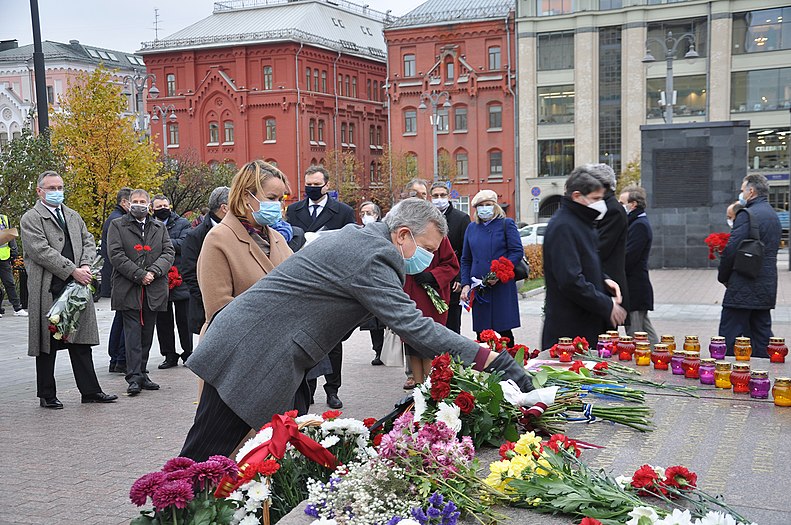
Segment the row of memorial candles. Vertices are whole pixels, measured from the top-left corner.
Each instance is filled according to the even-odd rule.
[[[721,336],[712,336],[709,348],[710,358],[700,358],[700,343],[697,336],[686,336],[682,350],[677,350],[673,335],[662,335],[661,342],[652,349],[646,332],[636,332],[634,337],[622,336],[616,331],[609,331],[598,338],[597,351],[600,358],[609,358],[617,354],[620,361],[634,361],[639,366],[649,366],[652,362],[657,370],[672,370],[673,375],[682,375],[690,379],[698,379],[703,385],[714,385],[718,388],[733,389],[733,393],[749,393],[752,398],[767,400],[771,385],[767,371],[750,371],[750,365],[745,363],[731,363],[723,360],[726,353],[725,339]],[[791,378],[777,377],[772,392],[776,406],[791,406]],[[783,363],[788,352],[783,338],[772,337],[767,351],[771,362]],[[556,349],[560,362],[570,362],[574,359],[575,349],[571,338],[560,338]],[[738,337],[734,349],[736,361],[749,361],[751,354],[750,338]]]

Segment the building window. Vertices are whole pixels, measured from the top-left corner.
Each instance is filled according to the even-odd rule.
[[[314,119],[310,119],[309,122],[309,141],[313,144],[316,140],[316,122]]]
[[[453,81],[455,78],[454,63],[452,62],[448,62],[445,64],[446,74],[446,80],[449,81]]]
[[[463,180],[467,180],[469,176],[468,167],[468,153],[461,151],[456,153],[455,157],[455,161],[457,174],[458,179]]]
[[[327,72],[325,71],[321,71],[321,90],[323,93],[327,93]]]
[[[459,196],[458,200],[453,201],[455,208],[459,210],[468,215],[470,214],[470,196]]]
[[[313,76],[313,87],[314,91],[319,91],[319,85],[320,87],[319,80],[319,71],[318,69],[314,69]]]
[[[347,75],[345,78],[345,90],[344,92],[345,96],[349,97],[350,95],[350,76]]]
[[[467,131],[467,108],[463,106],[458,106],[454,108],[454,131]]]
[[[234,144],[234,123],[231,121],[224,121],[224,144]]]
[[[653,23],[649,23],[647,27],[647,34],[649,39],[653,38],[664,41],[669,30],[676,36],[680,36],[690,32],[694,37],[695,45],[695,49],[701,57],[707,56],[707,25],[705,16],[700,18],[676,20]],[[683,59],[685,55],[690,49],[690,44],[689,39],[684,39],[678,46],[676,54],[674,58],[679,59]],[[648,47],[654,57],[659,61],[664,61],[665,57],[664,49],[660,51],[657,45],[653,45]]]
[[[501,70],[501,48],[498,46],[488,47],[488,70]]]
[[[369,143],[372,147],[376,145],[375,140],[375,127],[370,125],[369,130]]]
[[[263,90],[273,90],[273,70],[272,66],[264,66],[263,71]]]
[[[551,16],[572,13],[574,4],[573,0],[536,0],[536,12],[538,16]]]
[[[170,97],[176,96],[176,78],[175,74],[167,74],[166,81],[167,96]]]
[[[8,137],[8,133],[6,132],[0,132],[0,150],[2,150],[8,143],[9,142]]]
[[[750,112],[784,110],[791,108],[791,68],[778,68],[731,73],[731,107],[733,112]]]
[[[377,126],[376,131],[376,145],[378,146],[382,146],[382,128],[381,126]],[[378,148],[381,149],[381,148],[382,147]]]
[[[372,93],[371,86],[372,88],[371,80],[369,79],[367,79],[366,87],[367,91],[367,99],[369,100],[373,100],[372,97]]]
[[[265,120],[265,137],[267,142],[276,142],[276,121],[273,117]]]
[[[623,0],[600,0],[599,10],[604,10],[619,9],[623,7]]]
[[[54,104],[55,100],[54,88],[50,85],[49,84],[46,88],[47,96],[47,100],[48,104]]]
[[[337,80],[337,90],[336,94],[339,96],[343,96],[343,75],[339,74]]]
[[[488,130],[502,130],[502,106],[498,104],[492,104],[488,106]]]
[[[374,81],[373,84],[373,100],[378,101],[380,100],[379,93],[379,85],[378,81]]]
[[[437,111],[437,123],[436,121],[437,128],[438,133],[447,133],[449,130],[449,110],[446,108],[439,108]]]
[[[599,140],[599,162],[607,164],[618,174],[621,169],[621,133],[622,129],[621,90],[622,33],[620,26],[611,26],[599,29],[599,51],[598,80],[599,118],[598,126]]]
[[[347,146],[348,144],[346,138],[347,140],[347,126],[344,122],[341,125],[341,140],[342,146]]]
[[[376,168],[376,164],[373,160],[370,164],[369,173],[369,178],[370,184],[375,184],[379,181],[377,179]]]
[[[405,54],[403,58],[403,77],[414,77],[416,74],[416,60],[414,54]]]
[[[676,92],[676,100],[672,111],[675,116],[702,116],[706,114],[706,102],[707,96],[705,75],[674,77],[674,88]],[[664,114],[664,107],[659,105],[665,90],[665,78],[648,79],[646,85],[647,118],[662,118]]]
[[[357,77],[353,77],[352,80],[352,88],[351,95],[353,98],[357,98]]]
[[[556,33],[543,33],[538,35],[538,70],[551,70],[574,69],[574,32],[558,32]]]
[[[574,85],[562,85],[558,86],[538,87],[538,118],[539,124],[545,124],[560,123],[565,124],[574,122]]]
[[[307,67],[305,72],[306,88],[306,90],[310,91],[311,89],[311,68]]]
[[[209,122],[209,144],[215,144],[213,145],[219,144],[219,126],[217,122]]]
[[[733,14],[732,44],[734,54],[752,53],[785,49],[791,49],[791,7],[761,10],[743,13]]]
[[[496,179],[502,180],[503,176],[502,152],[498,150],[493,150],[489,152],[489,180]]]
[[[319,120],[318,123],[318,139],[319,143],[323,145],[324,143],[324,120]]]
[[[788,128],[778,129],[771,128],[767,129],[757,129],[749,131],[748,148],[748,168],[755,170],[770,170],[787,169],[788,165],[788,146],[787,141],[789,133]],[[785,208],[785,204],[774,207]]]
[[[355,125],[351,123],[350,123],[348,127],[348,141],[350,146],[354,146],[356,144],[355,141]]]
[[[404,113],[404,134],[409,134],[413,135],[417,133],[417,112],[414,110],[406,110]]]
[[[168,143],[169,146],[179,146],[179,128],[178,124],[169,124],[168,127],[169,132]]]
[[[567,176],[574,168],[574,139],[554,139],[552,140],[544,140],[538,141],[539,173],[539,177],[553,176],[558,177]]]

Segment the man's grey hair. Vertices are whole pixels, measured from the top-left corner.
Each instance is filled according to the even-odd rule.
[[[371,201],[365,201],[360,204],[359,208],[360,212],[364,207],[368,206],[372,206],[374,211],[379,219],[381,219],[381,208],[375,203]]]
[[[758,174],[751,174],[746,176],[743,180],[748,186],[753,188],[757,195],[757,196],[761,196],[766,197],[769,195],[769,184],[767,179],[764,175]]]
[[[39,176],[37,182],[37,187],[42,187],[42,183],[45,178],[48,177],[60,177],[61,175],[56,172],[51,170],[49,170],[42,172]]]
[[[224,204],[228,204],[230,188],[225,186],[221,186],[214,189],[211,193],[208,202],[208,207],[211,212],[215,212],[219,210],[220,206]]]
[[[580,192],[583,195],[587,195],[593,192],[601,189],[606,186],[588,170],[586,166],[579,166],[572,171],[565,183],[565,195],[569,197],[576,191]]]
[[[134,199],[135,196],[139,195],[143,195],[150,204],[151,200],[150,195],[146,190],[142,189],[135,189],[131,191],[130,196],[130,200]]]
[[[319,164],[317,165],[311,165],[305,170],[304,176],[306,177],[315,173],[321,173],[323,176],[325,184],[329,182],[330,175],[328,171],[323,165]]]
[[[388,213],[383,220],[391,233],[402,227],[407,227],[415,237],[422,234],[426,231],[429,224],[434,224],[443,237],[447,235],[448,231],[447,223],[441,211],[429,201],[413,197],[398,202]]]
[[[430,192],[434,190],[432,189],[438,188],[442,188],[447,190],[448,187],[446,182],[438,181],[431,184]]]
[[[430,184],[425,180],[420,178],[412,178],[405,186],[405,192],[408,193],[412,190],[415,185],[421,185],[428,189]]]
[[[601,163],[595,164],[587,164],[582,167],[595,178],[600,181],[606,190],[608,189],[614,191],[616,188],[616,176],[614,170],[609,165]]]
[[[627,202],[635,202],[637,207],[645,209],[647,205],[647,197],[645,189],[639,186],[634,185],[630,185],[622,190],[621,194],[627,193]]]

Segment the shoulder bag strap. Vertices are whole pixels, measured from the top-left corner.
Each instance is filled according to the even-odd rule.
[[[742,209],[748,214],[748,220],[750,224],[750,238],[758,240],[760,239],[759,229],[756,221],[753,220],[753,215],[752,211],[747,208]]]

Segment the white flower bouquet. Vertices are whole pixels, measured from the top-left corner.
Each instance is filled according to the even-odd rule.
[[[57,340],[68,341],[78,327],[81,314],[93,301],[94,285],[85,285],[72,281],[66,286],[47,313],[47,318],[49,322],[48,328],[53,337]],[[98,280],[103,260],[98,256],[90,268],[93,277]]]

